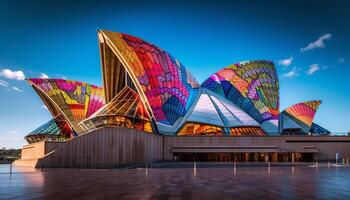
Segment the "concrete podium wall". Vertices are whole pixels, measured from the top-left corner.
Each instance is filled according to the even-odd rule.
[[[199,147],[207,152],[214,151],[220,151],[220,147],[236,148],[234,150],[244,152],[244,150],[252,146],[252,151],[260,152],[266,152],[270,149],[279,152],[296,152],[317,151],[314,155],[314,159],[320,161],[335,160],[335,154],[338,153],[344,158],[350,158],[350,136],[238,136],[234,137],[224,136],[166,136],[151,134],[131,129],[120,127],[107,127],[84,134],[66,142],[40,142],[24,146],[22,152],[22,159],[15,161],[15,164],[22,165],[40,167],[105,168],[118,167],[126,165],[139,164],[147,163],[157,161],[173,161],[173,150],[189,147],[194,148]]]
[[[22,149],[21,155],[21,159],[17,160],[13,163],[14,165],[29,166],[34,167],[36,166],[39,159],[45,157],[45,155],[53,151],[59,147],[65,144],[65,142],[61,141],[41,141],[43,142],[39,142],[31,144],[25,145]]]
[[[39,159],[36,167],[70,167],[75,168],[79,167],[84,168],[108,168],[141,163],[163,160],[163,137],[158,135],[151,134],[131,129],[119,127],[120,128],[105,128],[96,130],[82,135],[69,141],[54,151],[48,154],[43,158]]]
[[[21,158],[24,159],[30,159],[43,157],[45,154],[45,142],[36,142],[38,143],[29,144],[23,147],[22,149]]]

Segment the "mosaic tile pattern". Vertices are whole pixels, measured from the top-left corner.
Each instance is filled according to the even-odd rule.
[[[237,105],[241,108],[260,124],[265,121],[278,119],[279,109],[279,90],[277,73],[273,63],[269,61],[251,61],[247,62],[242,62],[231,65],[210,76],[201,86],[225,97]]]
[[[167,52],[157,47],[138,38],[126,34],[104,31],[104,33],[108,36],[126,61],[141,85],[150,105],[157,123],[158,122],[169,125],[173,125],[175,121],[184,116],[194,101],[198,91],[199,84],[191,74],[186,70],[184,66]]]
[[[90,116],[94,113],[105,104],[104,101],[104,93],[102,88],[82,82],[68,80],[58,79],[44,79],[37,78],[33,79],[29,79],[29,81],[42,91],[59,106],[63,113],[68,119],[72,123],[77,123],[82,120]]]
[[[25,138],[29,143],[41,141],[39,140],[45,140],[49,138],[53,140],[66,140],[72,138],[74,134],[68,123],[60,116],[59,116],[52,119],[33,131],[26,135]]]
[[[298,120],[304,124],[309,127],[311,127],[315,114],[318,108],[321,103],[321,101],[307,101],[309,102],[304,102],[293,105],[287,108],[284,112],[288,114]]]

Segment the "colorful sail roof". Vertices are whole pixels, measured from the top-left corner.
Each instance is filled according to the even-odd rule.
[[[279,108],[279,92],[278,79],[274,64],[270,61],[262,61],[260,60],[256,61],[252,61],[236,63],[225,68],[210,76],[201,86],[225,97],[241,108],[257,121],[257,122],[261,124],[266,121],[271,120],[278,120]]]
[[[106,42],[117,56],[130,77],[133,81],[141,97],[147,108],[150,107],[151,115],[155,118],[156,122],[171,125],[184,116],[193,103],[198,91],[199,84],[186,68],[177,60],[168,53],[162,49],[141,39],[125,34],[107,31],[100,31],[100,42]],[[103,69],[104,74],[109,73],[108,69]],[[107,83],[110,80],[105,79]]]
[[[34,142],[38,142],[40,140],[44,140],[48,138],[55,139],[53,138],[60,139],[68,139],[73,137],[74,133],[67,122],[61,116],[57,116],[44,124],[38,128],[26,135],[26,140],[30,143]]]
[[[317,100],[315,101],[311,101],[299,103],[291,106],[286,109],[282,112],[291,116],[300,122],[304,124],[310,128],[314,119],[315,114],[318,108],[321,103],[321,101]]]
[[[77,134],[96,128],[108,126],[123,126],[140,130],[167,135],[186,134],[190,132],[194,134],[207,134],[244,135],[253,133],[259,135],[280,133],[279,127],[293,129],[302,129],[302,132],[309,132],[319,101],[299,103],[286,109],[283,113],[279,114],[279,90],[278,77],[273,62],[261,60],[241,62],[226,67],[211,76],[200,86],[185,66],[164,50],[139,38],[121,33],[99,30],[98,35],[101,59],[103,88],[82,82],[59,79],[51,79],[33,78],[27,80],[33,87],[54,117],[60,116],[63,121]],[[53,121],[46,129],[55,130]],[[55,135],[56,131],[52,131],[51,135]],[[314,124],[315,129],[321,129]]]
[[[70,125],[78,132],[80,131],[77,125],[81,120],[85,119],[90,116],[94,113],[105,104],[104,99],[104,93],[102,88],[89,84],[82,82],[60,79],[50,79],[32,78],[27,80],[34,88],[39,94],[42,98],[44,102],[53,115],[54,117],[60,114],[62,114]]]

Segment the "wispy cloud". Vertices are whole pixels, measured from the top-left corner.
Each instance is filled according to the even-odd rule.
[[[311,75],[320,70],[320,68],[318,64],[314,64],[310,66],[307,72],[307,75]]]
[[[50,77],[48,75],[44,73],[40,73],[40,78],[43,78],[46,79]]]
[[[19,134],[19,132],[14,130],[15,131],[10,131],[10,134]]]
[[[3,80],[0,80],[0,86],[7,87],[9,86],[9,83]]]
[[[3,80],[0,80],[0,86],[8,88],[7,91],[11,91],[12,90],[18,92],[23,92],[23,90],[22,90],[17,87],[13,86],[11,88],[11,85],[7,82]]]
[[[41,105],[41,108],[44,109],[48,110],[47,106],[45,105]]]
[[[19,92],[23,92],[24,91],[14,86],[11,88],[15,91]]]
[[[306,47],[302,48],[301,47],[301,52],[303,52],[311,50],[318,48],[324,48],[325,46],[325,42],[326,40],[330,40],[332,38],[332,34],[328,33],[326,34],[325,34],[319,37],[316,41],[309,43]]]
[[[7,77],[5,78],[19,80],[23,80],[25,79],[25,75],[24,75],[23,71],[13,71],[9,69],[2,69],[0,72],[0,76]]]
[[[342,58],[338,58],[337,61],[342,64],[345,63],[345,58],[341,57]]]
[[[298,71],[300,70],[296,67],[292,67],[294,68],[290,71],[283,74],[282,75],[282,76],[290,78],[298,76],[299,75]]]
[[[283,66],[287,66],[291,65],[293,60],[293,56],[290,57],[286,59],[282,59],[278,61],[278,64]]]
[[[62,79],[66,80],[67,78],[64,76],[62,76]]]

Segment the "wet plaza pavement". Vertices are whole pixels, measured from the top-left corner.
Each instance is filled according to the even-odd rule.
[[[350,167],[346,166],[341,167],[329,166],[320,163],[318,168],[310,164],[297,166],[272,164],[270,169],[264,164],[238,164],[235,171],[232,164],[198,163],[195,171],[192,163],[177,164],[171,163],[154,164],[151,168],[136,167],[129,169],[48,169],[43,170],[23,167],[13,167],[13,173],[9,175],[9,165],[0,165],[0,199],[202,199],[321,199],[350,199]]]

